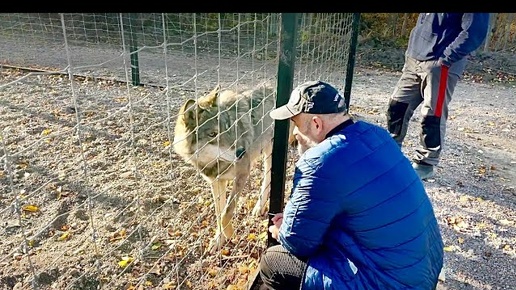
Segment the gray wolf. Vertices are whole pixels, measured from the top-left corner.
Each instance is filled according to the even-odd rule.
[[[276,99],[275,90],[265,85],[261,85],[253,89],[242,91],[223,89],[218,84],[212,91],[197,100],[191,99],[186,100],[180,109],[175,126],[173,147],[175,152],[199,171],[204,179],[210,184],[214,203],[217,226],[216,235],[210,243],[209,249],[212,253],[234,234],[234,229],[231,222],[239,196],[243,189],[250,174],[252,167],[261,156],[263,160],[263,176],[258,200],[252,212],[254,216],[264,215],[269,194],[270,174],[272,158],[273,121],[268,113],[274,108]],[[228,196],[226,190],[232,181],[232,187]]]

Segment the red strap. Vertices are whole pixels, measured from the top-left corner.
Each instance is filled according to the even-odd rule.
[[[441,67],[441,71],[439,87],[438,93],[437,102],[434,115],[437,117],[441,117],[442,113],[442,110],[445,98],[446,92],[448,75],[448,71],[449,67],[442,65]]]

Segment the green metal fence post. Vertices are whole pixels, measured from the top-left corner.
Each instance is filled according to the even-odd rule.
[[[128,18],[129,25],[128,29],[129,33],[129,48],[130,52],[131,72],[132,83],[135,87],[140,85],[139,62],[137,50],[138,50],[137,37],[135,21],[137,17],[136,13],[129,13]]]
[[[280,40],[280,44],[278,54],[279,62],[278,67],[276,108],[287,103],[293,86],[294,72],[294,67],[296,55],[297,25],[297,13],[281,13]],[[276,120],[274,126],[274,135],[272,156],[270,193],[269,208],[269,213],[278,213],[283,211],[286,170],[286,164],[288,149],[288,138],[289,120]],[[247,289],[252,290],[258,289],[262,283],[259,274],[259,268],[253,273],[254,277],[251,284]],[[278,243],[272,237],[268,231],[268,247]],[[273,225],[272,224],[269,217],[269,225]]]
[[[295,60],[296,56],[297,26],[298,13],[282,13],[281,17],[280,44],[278,55],[279,60],[277,82],[277,91],[276,108],[287,103],[293,86]],[[275,213],[282,212],[284,204],[284,196],[286,169],[286,161],[288,149],[288,138],[289,120],[276,120],[274,127],[274,136],[272,157],[271,180],[271,189],[269,209],[269,213]],[[271,246],[277,242],[272,238],[270,233],[268,233],[268,245]],[[270,220],[268,224],[272,224]]]
[[[347,66],[346,73],[344,95],[345,99],[347,108],[349,109],[352,81],[354,72],[355,58],[356,50],[358,41],[360,17],[360,13],[354,13],[353,15],[351,36]]]

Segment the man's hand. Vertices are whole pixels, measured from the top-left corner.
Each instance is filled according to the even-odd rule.
[[[282,222],[283,218],[283,213],[276,213],[271,219],[271,220],[274,224],[275,225],[279,228]]]
[[[452,65],[450,63],[446,61],[442,58],[441,57],[438,61],[438,63],[440,66],[444,66],[444,67],[448,68]]]
[[[278,240],[279,229],[282,223],[283,217],[283,213],[276,213],[271,219],[271,220],[273,223],[273,225],[269,226],[269,232],[271,232],[271,236],[275,239]]]

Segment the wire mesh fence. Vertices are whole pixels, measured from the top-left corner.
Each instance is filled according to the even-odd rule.
[[[266,244],[267,217],[251,215],[262,180],[261,167],[253,167],[233,220],[235,232],[214,255],[207,250],[211,239],[216,233],[215,207],[210,188],[201,171],[184,160],[174,150],[174,130],[180,107],[190,98],[199,101],[216,85],[239,92],[265,84],[276,88],[281,14],[112,14],[108,13],[80,14],[0,14],[0,47],[2,51],[0,75],[0,214],[2,221],[0,232],[0,286],[17,289],[242,289],[248,284]],[[325,79],[343,90],[349,56],[352,14],[301,14],[299,19],[294,85],[310,79]],[[265,97],[275,99],[274,93]]]

